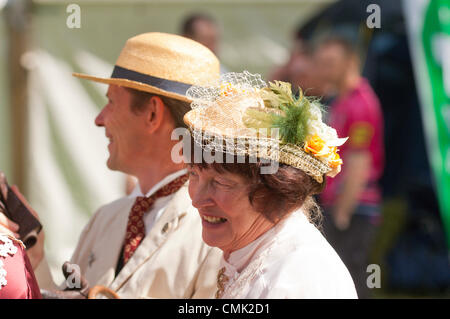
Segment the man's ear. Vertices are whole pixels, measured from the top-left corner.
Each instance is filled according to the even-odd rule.
[[[167,116],[166,112],[167,112],[166,108],[163,102],[160,97],[156,96],[152,96],[149,101],[147,110],[146,115],[146,125],[152,133],[158,130],[162,126],[163,122]]]

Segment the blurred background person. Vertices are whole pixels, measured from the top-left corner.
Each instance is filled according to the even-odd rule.
[[[340,175],[333,179],[328,179],[326,187],[321,198],[325,210],[324,227],[325,235],[340,255],[353,277],[359,298],[369,298],[368,289],[366,285],[368,257],[380,220],[381,191],[378,182],[383,172],[384,160],[383,129],[383,116],[378,99],[367,80],[360,75],[360,61],[357,51],[350,42],[344,38],[334,36],[325,39],[318,46],[314,55],[317,74],[322,83],[327,86],[328,90],[332,90],[329,95],[336,96],[330,107],[329,122],[331,126],[335,127],[340,137],[349,137],[348,142],[340,148],[344,164]]]
[[[184,19],[181,25],[181,35],[188,38],[192,39],[202,44],[208,48],[218,57],[218,51],[220,39],[220,29],[218,24],[215,19],[211,16],[204,13],[193,13]],[[228,72],[221,62],[221,74]]]
[[[304,44],[303,52],[294,58],[289,67],[289,80],[296,92],[300,87],[305,95],[310,96],[320,97],[322,103],[327,104],[330,98],[327,94],[331,91],[328,88],[328,82],[321,82],[321,78],[317,75],[317,71],[312,51],[310,45]]]
[[[292,47],[288,61],[284,64],[273,69],[268,76],[269,81],[273,81],[277,80],[291,83],[293,92],[298,93],[298,88],[300,87],[305,95],[321,97],[325,99],[321,102],[325,104],[328,99],[328,97],[324,95],[329,92],[326,83],[319,83],[320,81],[319,77],[317,76],[312,52],[311,44],[297,35],[293,39]]]
[[[307,49],[306,44],[301,38],[294,36],[292,43],[292,47],[290,53],[289,58],[286,63],[276,67],[271,70],[268,76],[268,80],[271,81],[278,80],[292,83],[293,74],[294,70],[294,65],[302,64],[302,60],[303,61],[307,59],[307,54],[308,50]]]

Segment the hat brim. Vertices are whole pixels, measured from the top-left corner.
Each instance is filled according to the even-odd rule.
[[[85,74],[77,73],[73,73],[72,75],[79,78],[90,80],[96,82],[121,86],[156,94],[160,95],[190,103],[192,100],[185,96],[180,94],[167,91],[147,84],[126,79],[118,78],[105,78],[97,77]]]

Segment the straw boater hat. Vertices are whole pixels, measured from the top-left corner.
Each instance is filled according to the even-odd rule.
[[[110,78],[103,78],[84,74],[74,73],[74,76],[98,82],[132,88],[138,90],[161,95],[185,101],[190,101],[185,95],[188,88],[193,85],[201,85],[215,81],[220,77],[220,64],[215,55],[206,47],[190,39],[176,35],[163,33],[152,32],[138,35],[129,39],[122,50]]]
[[[322,108],[317,100],[302,95],[301,89],[299,97],[293,96],[290,83],[276,81],[268,85],[262,80],[260,75],[245,71],[241,73],[228,73],[221,76],[220,83],[214,82],[210,85],[198,86],[192,86],[185,94],[194,101],[191,103],[192,110],[185,114],[184,121],[190,129],[195,142],[205,150],[216,153],[227,153],[235,155],[262,158],[290,165],[300,169],[320,183],[323,183],[323,176],[329,176],[333,177],[340,172],[342,161],[339,157],[337,148],[345,142],[347,138],[338,138],[336,131],[322,122]]]

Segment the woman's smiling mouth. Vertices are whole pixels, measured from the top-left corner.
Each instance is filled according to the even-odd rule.
[[[227,219],[220,217],[211,216],[205,215],[201,215],[202,220],[205,221],[210,224],[221,224],[227,221]]]

